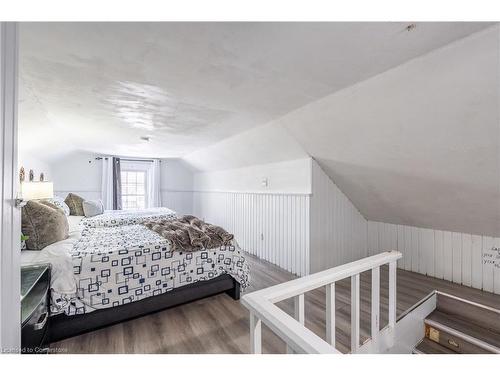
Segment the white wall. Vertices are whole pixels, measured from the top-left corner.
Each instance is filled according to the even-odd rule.
[[[194,176],[194,191],[245,192],[258,193],[311,194],[311,171],[310,158],[303,158],[295,160],[251,166],[242,168],[202,173],[196,173]],[[267,180],[267,185],[262,182]]]
[[[495,293],[500,295],[500,253],[492,249],[493,247],[500,248],[500,238],[445,231],[379,222],[368,221],[368,251],[369,255],[389,250],[398,250],[403,254],[403,258],[397,263],[400,268],[445,280]]]
[[[188,166],[182,159],[162,159],[161,166],[161,187],[162,205],[167,207],[175,211],[179,214],[193,214],[193,172],[190,166]]]
[[[52,180],[54,183],[54,193],[64,199],[69,192],[77,194],[87,199],[101,199],[101,184],[102,162],[95,159],[96,155],[85,152],[77,152],[69,153],[54,161],[50,164],[52,172]]]
[[[19,150],[18,159],[18,169],[17,167],[18,173],[21,167],[24,167],[26,175],[26,180],[28,180],[29,172],[31,168],[34,172],[35,180],[38,181],[41,172],[45,173],[44,174],[45,181],[52,181],[52,172],[50,164],[38,157],[34,156],[30,153]]]
[[[367,233],[366,229],[367,221],[358,210],[346,196],[324,172],[315,160],[312,160],[312,194],[310,202],[310,256],[311,272],[316,272],[362,258],[367,255]]]

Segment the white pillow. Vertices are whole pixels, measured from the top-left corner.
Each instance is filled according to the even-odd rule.
[[[51,203],[64,211],[65,215],[68,216],[70,215],[70,211],[69,207],[65,202],[63,198],[56,196],[53,197],[45,200]]]
[[[89,200],[83,201],[83,210],[86,218],[87,217],[91,217],[104,213],[104,207],[102,202],[99,198],[99,200]]]

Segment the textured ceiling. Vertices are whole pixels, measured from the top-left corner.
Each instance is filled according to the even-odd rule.
[[[66,150],[75,149],[131,156],[179,157],[212,145],[222,140],[271,121],[293,110],[487,26],[479,23],[422,23],[412,32],[405,31],[405,23],[22,23],[21,28],[20,57],[20,121],[21,149],[47,158],[56,157]],[[140,140],[141,136],[152,137],[149,143]]]

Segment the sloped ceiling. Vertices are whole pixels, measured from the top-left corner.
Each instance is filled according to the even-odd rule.
[[[60,157],[64,148],[131,156],[180,157],[278,118],[291,111],[381,72],[484,27],[482,23],[422,23],[412,32],[405,31],[406,23],[22,23],[21,28],[20,51],[20,133],[28,151],[44,157]],[[143,136],[151,138],[150,142],[140,141]],[[240,163],[236,155],[233,166]]]
[[[368,219],[393,223],[495,236],[500,236],[500,98],[499,59],[500,33],[498,26],[456,42],[418,58],[389,71],[317,101],[285,116],[279,121],[321,166]]]
[[[298,141],[283,126],[279,126],[274,122],[253,128],[249,130],[223,140],[215,144],[192,153],[183,158],[183,159],[198,171],[213,171],[245,167],[262,164],[273,163],[310,157]]]

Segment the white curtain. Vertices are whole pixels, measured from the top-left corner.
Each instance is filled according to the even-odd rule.
[[[105,210],[112,210],[113,208],[113,158],[108,156],[107,158],[103,158],[102,163],[102,182],[101,184],[102,200]]]
[[[161,182],[160,169],[160,160],[154,159],[150,168],[148,172],[148,194],[147,201],[148,207],[161,207],[161,195],[160,186]]]

